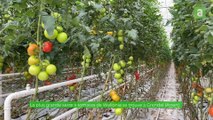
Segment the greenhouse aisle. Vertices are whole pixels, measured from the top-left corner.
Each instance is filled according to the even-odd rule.
[[[167,74],[167,77],[165,79],[165,86],[160,90],[158,95],[157,98],[158,101],[181,101],[181,95],[179,94],[178,93],[179,84],[177,83],[176,82],[176,77],[174,63],[172,63]],[[153,119],[159,118],[156,120],[184,120],[183,118],[183,114],[182,110],[176,109],[153,109],[151,116],[154,117],[151,119],[155,120]]]

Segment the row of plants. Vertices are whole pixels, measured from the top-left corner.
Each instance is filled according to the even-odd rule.
[[[174,7],[170,10],[174,17],[172,20],[172,24],[174,28],[172,32],[172,38],[174,43],[172,48],[173,50],[173,55],[177,70],[178,77],[181,84],[182,89],[184,98],[184,102],[186,103],[184,110],[189,110],[189,117],[192,119],[205,119],[209,116],[213,117],[213,107],[212,103],[213,95],[212,72],[213,68],[213,0],[202,1],[196,0],[192,1],[188,0],[180,0],[176,1]],[[206,9],[205,18],[198,19],[194,18],[193,12],[197,4],[202,4]],[[208,109],[203,109],[204,104],[208,103]],[[204,80],[207,79],[207,81]]]
[[[95,0],[89,1],[85,0],[77,1],[63,0],[59,1],[47,0],[16,0],[18,1],[2,2],[1,5],[1,19],[0,23],[2,27],[0,33],[0,55],[4,58],[3,65],[3,73],[8,67],[12,67],[13,72],[21,72],[25,71],[27,77],[34,76],[35,80],[35,87],[38,88],[40,82],[50,80],[57,76],[62,74],[62,70],[66,67],[82,67],[80,77],[82,78],[89,73],[88,68],[94,67],[96,73],[115,71],[114,78],[117,80],[118,84],[125,82],[125,76],[127,72],[133,74],[135,73],[136,79],[139,79],[139,74],[137,71],[137,67],[142,64],[153,67],[166,64],[171,60],[171,55],[166,36],[162,22],[162,18],[159,12],[156,0],[140,1],[130,0],[126,1],[122,0],[112,0],[108,1],[102,0]],[[83,81],[78,84],[78,90],[79,92],[78,101],[81,97],[81,86],[83,85]],[[117,95],[113,94],[116,98],[112,98],[119,102]],[[120,114],[121,109],[117,109],[117,114]],[[110,81],[108,76],[106,82]],[[34,99],[36,99],[36,95],[35,93]]]

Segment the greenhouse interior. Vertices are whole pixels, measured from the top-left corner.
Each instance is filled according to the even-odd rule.
[[[0,107],[0,120],[213,120],[213,0],[0,0]]]

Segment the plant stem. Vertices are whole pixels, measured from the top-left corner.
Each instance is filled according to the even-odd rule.
[[[101,93],[101,96],[100,101],[102,101],[103,97],[103,95],[107,86],[107,84],[111,75],[112,67],[114,63],[114,59],[115,61],[114,56],[112,59],[111,66],[108,72],[107,77],[105,82],[104,87]]]
[[[41,17],[40,13],[42,10],[42,1],[40,4],[39,17],[38,22],[37,33],[37,37],[36,41],[37,39],[37,44],[39,44],[39,40],[40,38],[39,39],[40,35],[40,29]],[[38,77],[36,77],[35,86],[35,94],[33,96],[32,101],[36,100],[38,92]],[[27,116],[26,120],[30,120],[30,116],[32,111],[32,108],[30,108],[29,107]],[[41,56],[39,53],[39,58],[40,60]],[[39,51],[40,49],[41,51],[41,45],[39,45],[40,47]]]

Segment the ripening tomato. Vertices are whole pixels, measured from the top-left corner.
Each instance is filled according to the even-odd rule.
[[[106,33],[108,34],[106,35],[112,36],[114,34],[112,33],[114,32],[110,31]]]
[[[48,41],[43,43],[43,49],[42,47],[43,52],[48,53],[52,51],[53,46],[52,42]]]
[[[209,108],[208,112],[211,117],[213,117],[213,106],[212,104]]]
[[[109,94],[110,96],[117,95],[116,91],[115,90],[111,90]]]
[[[120,97],[116,94],[115,94],[111,96],[112,100],[116,102],[120,101]]]
[[[39,48],[37,44],[29,44],[29,46],[27,50],[28,54],[28,55],[33,56],[31,55],[36,55],[38,52]]]

